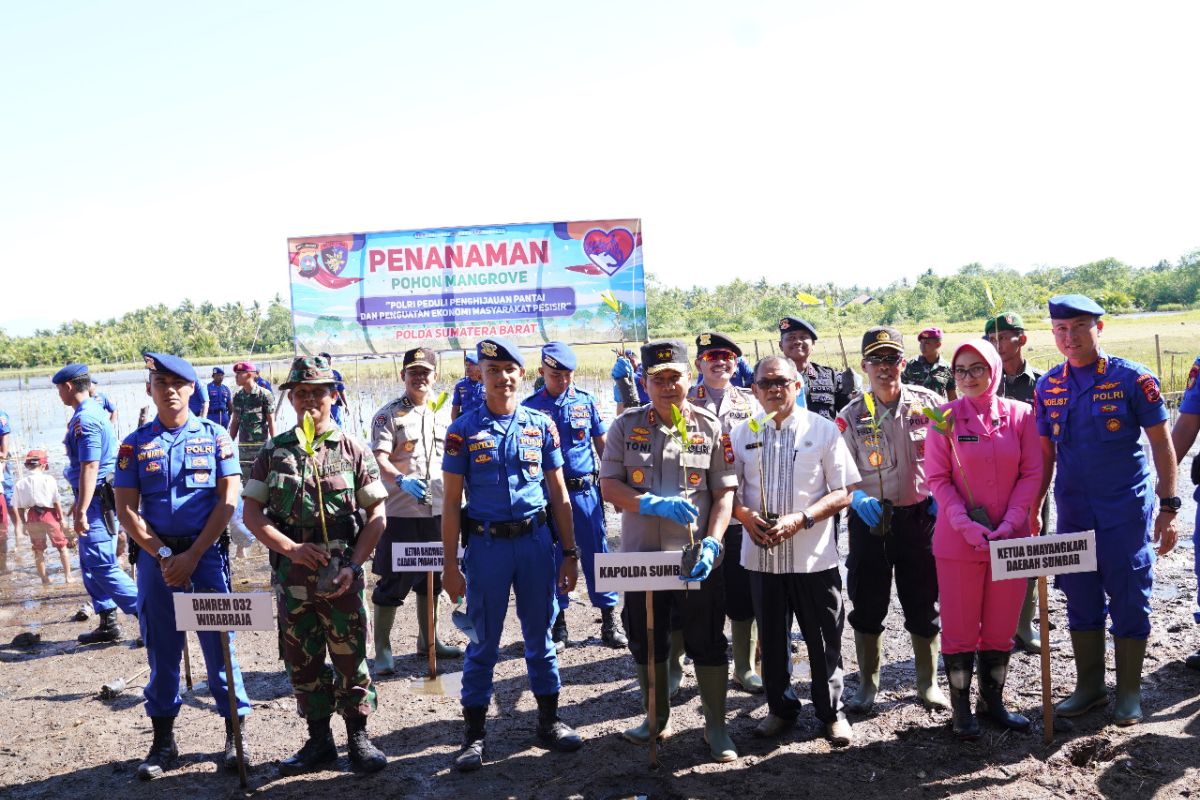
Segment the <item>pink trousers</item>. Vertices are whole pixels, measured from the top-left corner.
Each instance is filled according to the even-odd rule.
[[[936,558],[940,605],[942,653],[953,654],[988,650],[1009,651],[1011,647],[1027,585],[1027,579],[992,581],[990,561],[971,561]]]

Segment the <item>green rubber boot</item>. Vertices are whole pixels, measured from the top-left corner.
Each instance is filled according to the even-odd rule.
[[[426,656],[428,645],[428,598],[422,594],[416,594],[416,598],[418,629],[417,652],[418,656]],[[437,658],[461,658],[465,652],[459,647],[445,644],[436,636],[439,607],[435,599],[434,614],[434,621],[435,649]]]
[[[730,762],[738,758],[737,750],[727,731],[725,714],[728,683],[728,666],[701,666],[697,665],[695,669],[705,722],[704,737],[713,759],[720,763]]]
[[[1116,673],[1116,701],[1114,707],[1114,722],[1120,726],[1129,726],[1139,723],[1143,717],[1140,704],[1141,694],[1142,667],[1147,644],[1146,640],[1123,638],[1114,638]]]
[[[379,605],[374,605],[374,621],[375,671],[377,675],[389,675],[394,674],[395,670],[394,660],[391,648],[390,637],[396,614],[396,607]]]
[[[1105,683],[1105,631],[1071,631],[1071,637],[1077,674],[1076,687],[1071,696],[1057,705],[1055,709],[1056,713],[1064,717],[1074,717],[1082,715],[1095,708],[1106,704],[1108,699]]]
[[[859,684],[857,691],[845,704],[847,710],[859,713],[868,713],[873,706],[880,682],[880,668],[882,656],[882,636],[863,633],[855,630],[854,635],[858,666]]]
[[[1040,654],[1042,643],[1040,637],[1040,631],[1034,628],[1032,623],[1037,607],[1037,579],[1029,579],[1027,583],[1027,589],[1021,610],[1017,627],[1014,636],[1014,649],[1030,655]]]
[[[684,649],[684,640],[682,631],[671,630],[669,635],[670,647],[667,661],[669,697],[674,698],[678,693],[682,682]]]
[[[670,700],[667,690],[667,662],[655,663],[655,682],[656,686],[655,701],[657,729],[657,740],[661,742],[675,734],[670,724]],[[647,713],[647,717],[640,725],[623,731],[622,735],[626,740],[639,745],[648,745],[650,740],[650,729],[648,716],[649,692],[648,670],[645,664],[638,664],[636,668],[640,689],[643,710]]]
[[[742,621],[731,621],[732,637],[732,648],[734,661],[733,678],[746,693],[759,694],[763,692],[763,683],[761,677],[754,670],[754,659],[757,642],[757,629],[754,619]]]
[[[935,636],[930,638],[922,637],[912,634],[911,638],[913,647],[916,672],[916,694],[922,705],[928,710],[950,710],[951,706],[949,700],[939,688],[936,681],[938,656],[940,648],[940,636]]]

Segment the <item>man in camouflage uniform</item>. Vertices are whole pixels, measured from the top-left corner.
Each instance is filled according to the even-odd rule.
[[[930,327],[921,331],[918,335],[920,354],[916,359],[908,363],[901,376],[902,383],[926,388],[949,400],[953,400],[957,397],[951,365],[939,358],[943,335],[939,327]]]
[[[238,442],[239,456],[244,476],[248,473],[264,443],[275,436],[275,428],[271,394],[255,383],[256,367],[248,362],[239,362],[234,365],[235,380],[240,388],[232,397],[232,415],[229,427],[230,436]]]
[[[270,439],[255,461],[243,494],[246,524],[273,553],[274,577],[282,590],[283,651],[300,712],[307,720],[309,738],[298,753],[278,765],[284,777],[310,771],[338,759],[329,724],[335,708],[345,717],[351,765],[362,771],[373,772],[386,766],[386,757],[372,745],[365,731],[367,716],[376,709],[376,694],[366,663],[367,612],[365,607],[363,565],[371,556],[385,527],[384,503],[386,496],[374,458],[365,447],[333,424],[334,377],[327,361],[320,357],[297,357],[287,379],[281,388],[290,390],[290,401],[299,420],[311,413],[315,429],[315,456],[310,456],[295,430]],[[365,511],[366,525],[359,531],[359,510]],[[332,669],[325,665],[327,649]]]

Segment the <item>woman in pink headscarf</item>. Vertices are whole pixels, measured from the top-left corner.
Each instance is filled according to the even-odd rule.
[[[943,659],[951,692],[954,731],[961,739],[972,740],[980,736],[980,726],[971,713],[970,690],[978,651],[979,671],[978,714],[1012,730],[1028,730],[1029,719],[1006,710],[1002,700],[1011,646],[1026,588],[1025,580],[992,581],[989,548],[992,541],[1031,536],[1030,522],[1042,478],[1042,456],[1032,406],[995,395],[1003,373],[1000,356],[988,341],[978,340],[963,344],[955,351],[952,363],[959,398],[941,407],[952,412],[945,435],[931,432],[926,451],[926,477],[939,508],[933,541],[940,597]]]

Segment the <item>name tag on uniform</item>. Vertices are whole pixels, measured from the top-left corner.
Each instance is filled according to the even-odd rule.
[[[979,437],[976,435],[960,435],[956,438],[958,442],[965,442],[970,443],[979,441]]]

